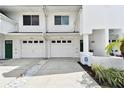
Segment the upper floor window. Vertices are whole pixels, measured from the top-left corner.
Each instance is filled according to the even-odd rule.
[[[55,16],[54,19],[55,25],[69,25],[69,16]]]
[[[27,26],[32,25],[39,25],[39,15],[23,15],[23,25],[29,25]]]

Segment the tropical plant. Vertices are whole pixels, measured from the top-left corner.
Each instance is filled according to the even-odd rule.
[[[107,54],[108,54],[112,53],[112,49],[115,48],[116,48],[121,51],[121,54],[124,59],[124,38],[120,39],[118,39],[118,40],[107,45],[105,49]]]
[[[98,80],[100,84],[109,86],[112,87],[116,87],[114,88],[119,87],[124,87],[124,71],[122,70],[121,70],[110,68],[107,69],[99,65],[92,65],[92,70],[95,74],[95,78]]]

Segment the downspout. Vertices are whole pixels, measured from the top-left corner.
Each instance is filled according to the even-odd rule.
[[[43,5],[43,10],[45,18],[45,31],[43,35],[43,36],[45,40],[45,59],[48,59],[48,55],[47,42],[46,34],[48,30],[47,27],[47,16],[48,18],[46,7],[47,6]]]

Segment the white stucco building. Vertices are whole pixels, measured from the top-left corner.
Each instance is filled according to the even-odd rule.
[[[124,14],[124,6],[84,6],[80,5],[58,6],[43,5],[39,6],[0,6],[0,55],[0,59],[9,58],[35,58],[42,57],[40,58],[62,57],[80,57],[80,50],[87,53],[91,52],[96,56],[105,56],[105,47],[109,42],[114,41],[118,38],[123,36],[124,28],[124,20],[123,22]]]

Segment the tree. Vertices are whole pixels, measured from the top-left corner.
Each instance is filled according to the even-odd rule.
[[[116,40],[118,41],[113,42],[108,45],[107,45],[105,49],[107,54],[108,54],[112,53],[112,49],[115,48],[116,48],[121,51],[121,54],[124,59],[124,38],[120,39]]]

